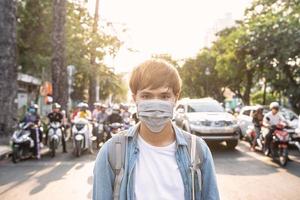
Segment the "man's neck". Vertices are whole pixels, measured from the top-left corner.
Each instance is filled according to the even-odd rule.
[[[150,131],[144,123],[141,123],[139,133],[142,138],[148,143],[154,146],[163,147],[161,146],[166,146],[174,142],[176,138],[175,133],[174,131],[171,123],[168,123],[160,133],[154,133]]]

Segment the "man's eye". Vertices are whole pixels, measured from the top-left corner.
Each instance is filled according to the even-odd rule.
[[[151,96],[147,95],[141,95],[141,98],[146,99],[147,99]]]
[[[170,97],[170,95],[162,95],[162,99],[169,99]]]

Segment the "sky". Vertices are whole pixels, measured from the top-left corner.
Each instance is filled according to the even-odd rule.
[[[234,20],[242,18],[245,8],[250,5],[251,0],[157,0],[100,0],[100,7],[99,11],[101,23],[112,22],[116,33],[124,43],[114,60],[111,56],[106,57],[105,62],[109,66],[114,68],[116,72],[129,72],[134,67],[145,60],[150,58],[154,54],[170,54],[175,60],[180,60],[196,56],[200,49],[209,44],[213,37],[214,32],[223,27],[232,25]],[[89,8],[93,13],[94,9],[95,0],[89,0]],[[124,34],[121,30],[124,28],[128,29]],[[132,49],[135,51],[128,51]]]

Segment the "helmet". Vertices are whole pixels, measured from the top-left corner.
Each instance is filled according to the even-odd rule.
[[[88,104],[84,102],[80,102],[77,106],[77,107],[82,108],[88,108]]]
[[[112,108],[114,110],[119,111],[120,110],[120,106],[118,104],[114,104]]]
[[[270,109],[274,109],[272,108],[278,109],[280,107],[278,102],[272,102],[270,105]]]
[[[37,104],[32,104],[28,109],[29,112],[32,113],[36,113],[39,107]]]
[[[57,103],[54,103],[52,106],[53,109],[60,109],[61,107],[61,105]]]
[[[93,105],[96,107],[97,106],[102,106],[101,103],[97,102],[96,101]]]
[[[128,110],[129,108],[129,106],[128,105],[124,105],[123,108],[124,110]]]

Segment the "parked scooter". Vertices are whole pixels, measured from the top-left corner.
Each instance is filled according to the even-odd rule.
[[[36,133],[37,140],[39,140],[39,127],[33,123],[25,123],[23,122],[18,125],[18,127],[14,132],[11,139],[12,151],[12,162],[16,163],[23,159],[29,158],[33,156],[34,148],[37,148],[37,159],[40,159],[40,145],[34,145],[34,141],[30,136],[31,134],[31,130],[34,129]],[[37,141],[37,144],[39,144],[39,141]]]
[[[270,151],[272,158],[274,161],[279,160],[279,163],[282,167],[286,165],[288,160],[288,149],[290,137],[288,132],[284,129],[284,124],[279,123],[281,124],[276,125],[276,128],[274,132],[273,131],[273,136],[272,141],[270,145]],[[270,129],[263,128],[261,133],[256,142],[256,147],[257,145],[262,152],[265,148],[264,149],[265,143],[265,137]],[[251,146],[252,146],[254,138],[256,138],[256,134],[257,134],[253,126],[249,126],[246,133],[246,136]]]
[[[50,126],[48,132],[49,150],[50,148],[51,156],[54,157],[56,153],[56,150],[61,142],[62,138],[62,127],[60,122],[54,122],[56,121],[52,122],[51,121]]]
[[[88,120],[83,118],[75,118],[73,128],[72,126],[73,140],[74,152],[77,157],[79,157],[84,150],[90,149],[91,152],[92,150],[92,141],[96,139],[96,137],[90,135],[91,131],[90,129],[91,127]]]

